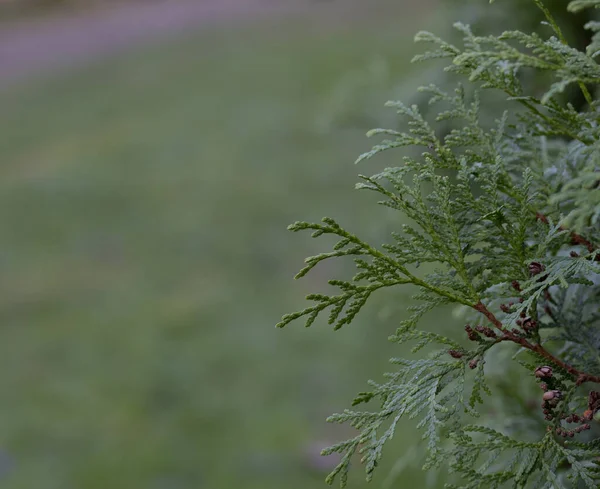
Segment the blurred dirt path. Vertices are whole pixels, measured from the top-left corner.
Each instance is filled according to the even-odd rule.
[[[290,13],[306,5],[307,1],[245,0],[147,0],[143,3],[135,3],[98,11],[65,15],[10,24],[0,24],[0,86],[5,86],[46,71],[68,67],[132,45],[139,42],[164,36],[226,20],[234,20],[274,13]]]

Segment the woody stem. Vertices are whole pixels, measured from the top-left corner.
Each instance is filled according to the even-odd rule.
[[[600,376],[595,376],[581,371],[557,358],[540,344],[535,344],[530,342],[525,338],[515,334],[505,328],[501,321],[480,301],[472,307],[484,315],[497,329],[503,333],[506,339],[520,345],[525,348],[534,352],[548,360],[566,371],[573,376],[577,384],[579,385],[585,382],[589,382],[600,383]]]

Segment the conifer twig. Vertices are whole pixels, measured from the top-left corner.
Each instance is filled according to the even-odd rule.
[[[575,245],[581,245],[587,248],[589,253],[593,253],[597,248],[587,239],[574,231],[570,231],[571,243]],[[543,213],[536,213],[536,218],[545,224],[548,224],[548,219]],[[561,225],[559,229],[562,231],[568,231],[568,229]],[[600,255],[595,257],[595,261],[600,261]]]
[[[547,359],[551,362],[569,372],[575,378],[577,386],[587,382],[600,383],[600,376],[595,376],[581,371],[559,359],[547,350],[539,343],[534,344],[530,342],[525,338],[517,335],[506,329],[500,320],[480,301],[473,308],[484,315],[493,325],[505,335],[504,339],[520,345],[525,348],[534,352]]]
[[[556,21],[546,6],[542,2],[541,0],[534,0],[534,2],[539,9],[543,12],[548,22],[560,40],[561,43],[568,46],[569,44],[561,29]],[[578,81],[578,85],[586,101],[590,107],[593,105],[593,99],[589,91],[586,86],[582,81]]]

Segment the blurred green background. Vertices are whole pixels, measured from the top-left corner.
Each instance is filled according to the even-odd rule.
[[[393,155],[357,169],[351,162],[372,143],[363,136],[370,127],[394,123],[394,115],[381,107],[387,99],[411,97],[408,59],[417,51],[411,36],[433,22],[433,1],[339,0],[331,2],[306,1],[293,13],[219,20],[94,59],[78,67],[51,70],[2,87],[0,94],[0,229],[0,364],[0,486],[12,489],[319,488],[335,460],[317,456],[322,447],[353,434],[347,428],[325,424],[325,416],[348,407],[354,395],[388,369],[387,358],[400,352],[386,340],[402,317],[409,290],[377,298],[350,327],[335,333],[321,321],[308,331],[300,323],[279,331],[273,327],[282,314],[304,307],[303,295],[323,288],[327,279],[350,272],[346,263],[323,266],[299,283],[291,280],[306,256],[325,249],[327,244],[285,231],[290,222],[329,215],[361,234],[380,241],[397,222],[367,195],[353,191],[357,173],[371,173],[401,156]],[[370,487],[423,487],[426,478],[416,461],[405,469],[398,459],[419,437],[406,424],[384,455],[384,464]],[[365,487],[363,470],[358,465],[351,475],[351,488]]]

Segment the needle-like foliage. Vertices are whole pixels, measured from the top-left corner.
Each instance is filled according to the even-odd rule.
[[[331,422],[351,424],[357,435],[324,451],[342,453],[341,461],[328,478],[329,483],[338,475],[343,486],[355,455],[363,463],[369,480],[382,457],[383,449],[401,418],[413,419],[423,434],[426,468],[447,470],[451,488],[600,488],[600,430],[595,419],[600,417],[600,361],[600,228],[600,106],[593,97],[600,79],[600,23],[592,21],[585,25],[593,34],[584,50],[570,46],[552,12],[539,0],[531,0],[545,19],[546,34],[506,31],[499,35],[478,36],[467,24],[455,23],[463,43],[449,43],[429,32],[420,32],[415,39],[433,47],[414,60],[447,59],[446,71],[463,79],[453,92],[431,84],[420,89],[430,100],[427,115],[417,106],[395,101],[388,103],[407,124],[407,130],[375,129],[368,134],[383,139],[357,160],[361,163],[386,151],[417,148],[420,152],[406,150],[401,164],[371,176],[361,175],[357,188],[375,193],[380,204],[402,214],[406,223],[382,245],[371,245],[330,217],[317,223],[297,222],[289,227],[293,232],[309,230],[315,238],[329,234],[339,239],[332,250],[308,258],[297,278],[304,276],[322,261],[350,256],[357,270],[353,278],[329,280],[336,293],[308,295],[311,306],[282,318],[280,328],[301,317],[308,327],[323,313],[336,330],[351,322],[377,290],[409,284],[417,288],[411,317],[401,323],[390,341],[412,344],[415,357],[391,359],[394,370],[357,397],[353,405],[376,404],[375,410],[346,410],[329,418]],[[512,419],[522,420],[497,427],[486,406],[517,394],[489,376],[483,366],[508,350],[512,356],[503,365],[507,373],[518,367],[519,382],[538,385]],[[466,312],[463,340],[455,341],[437,332],[418,329],[419,318],[435,307],[454,305]],[[505,110],[491,118],[485,101],[488,91],[505,96]],[[528,93],[526,80],[540,71],[548,82],[542,94]],[[567,5],[571,13],[600,7],[600,0],[575,0]],[[583,96],[584,106],[578,109],[561,96],[571,86]],[[437,117],[428,116],[437,106]]]

